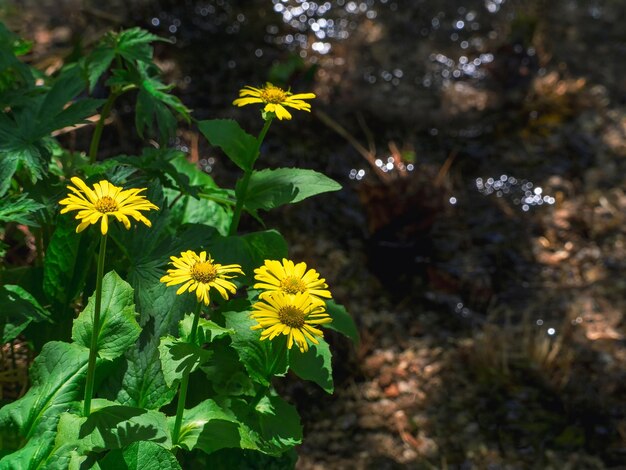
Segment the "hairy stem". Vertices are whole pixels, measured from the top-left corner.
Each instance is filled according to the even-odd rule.
[[[89,417],[91,410],[91,402],[93,394],[95,375],[95,371],[98,339],[100,326],[100,319],[102,295],[102,284],[107,238],[106,234],[100,239],[100,248],[98,257],[96,283],[96,295],[93,319],[92,333],[90,347],[84,399],[84,416]]]

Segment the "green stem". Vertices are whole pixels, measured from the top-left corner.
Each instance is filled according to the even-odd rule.
[[[172,435],[172,444],[176,445],[178,441],[185,407],[185,404],[190,374],[190,370],[186,369],[184,372],[179,389],[179,395],[176,414],[174,427]],[[202,304],[198,302],[198,307],[194,316],[189,342],[193,345],[195,342],[201,308]]]
[[[232,219],[229,231],[229,235],[234,235],[236,234],[244,204],[249,182],[253,172],[254,165],[259,155],[261,146],[271,124],[273,118],[269,117],[265,122],[263,127],[257,139],[257,143],[254,155],[249,169],[246,170],[241,180],[240,188],[240,192],[237,197]]]
[[[107,239],[107,235],[103,235],[100,242],[100,247],[97,266],[96,289],[96,293],[91,340],[84,399],[84,416],[89,417],[91,410],[91,402],[93,394],[98,340],[100,325],[100,318],[102,294],[102,283]]]
[[[104,127],[105,122],[109,115],[111,111],[113,105],[115,101],[120,94],[119,92],[111,92],[101,112],[99,120],[94,131],[90,145],[89,154],[89,159],[91,164],[95,163],[102,134]]]

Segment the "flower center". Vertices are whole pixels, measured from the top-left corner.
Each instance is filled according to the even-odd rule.
[[[194,264],[191,268],[191,275],[196,281],[204,283],[208,283],[214,280],[217,276],[217,270],[215,266],[210,262],[206,261],[207,262],[198,262]]]
[[[104,196],[98,200],[94,205],[97,211],[102,213],[106,213],[113,212],[118,210],[118,204],[114,199],[109,196]]]
[[[282,307],[278,311],[278,315],[281,323],[290,327],[299,329],[305,325],[305,320],[307,316],[305,312],[291,305],[287,305]]]
[[[287,93],[281,89],[277,87],[267,87],[262,89],[260,93],[262,99],[267,103],[272,103],[274,104],[281,103],[287,99]]]
[[[281,281],[281,289],[285,292],[289,294],[294,294],[301,293],[306,291],[306,286],[302,280],[293,276],[291,276],[286,278]]]

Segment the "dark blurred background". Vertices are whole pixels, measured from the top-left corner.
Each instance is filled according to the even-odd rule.
[[[298,469],[356,468],[545,469],[626,468],[626,352],[624,313],[626,286],[626,107],[626,32],[620,19],[626,18],[626,3],[621,0],[365,0],[361,1],[229,0],[5,0],[0,2],[0,17],[12,30],[37,43],[26,60],[52,74],[67,60],[91,48],[105,32],[138,25],[170,40],[156,46],[157,64],[197,119],[234,117],[254,135],[261,125],[256,109],[230,105],[243,85],[260,85],[268,80],[297,92],[315,91],[312,113],[274,124],[262,150],[261,166],[297,166],[319,170],[339,181],[344,189],[268,215],[268,225],[278,227],[290,242],[292,258],[306,261],[325,276],[337,300],[348,308],[360,328],[363,342],[356,348],[331,334],[337,390],[334,396],[293,379],[280,385],[302,413],[306,439],[299,450]],[[196,128],[182,124],[173,145],[185,152],[221,185],[230,187],[238,176],[237,168],[200,138]],[[118,102],[113,121],[105,130],[101,155],[136,154],[143,144],[132,133],[133,111],[131,98]],[[61,137],[65,146],[87,149],[89,129]],[[255,221],[245,219],[243,229],[258,230]]]

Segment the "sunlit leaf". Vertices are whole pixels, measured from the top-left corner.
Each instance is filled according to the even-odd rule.
[[[208,361],[213,353],[194,344],[182,341],[170,336],[161,338],[159,349],[163,373],[166,384],[170,387],[175,383],[181,380],[185,372],[191,373],[200,366]]]
[[[78,410],[86,374],[89,350],[78,345],[61,342],[48,342],[43,348],[30,370],[31,387],[24,397],[0,409],[0,435],[3,441],[3,449],[12,448],[11,442],[21,438],[31,440],[28,446],[36,446],[33,459],[37,461],[44,459],[52,447],[60,414],[69,410]],[[11,459],[10,455],[2,460]]]
[[[102,283],[102,300],[100,316],[100,327],[98,332],[97,349],[99,357],[109,360],[117,358],[133,345],[139,336],[141,329],[136,319],[133,288],[118,276],[116,272],[112,271],[104,276]],[[91,343],[91,337],[93,333],[93,319],[95,304],[95,294],[90,298],[86,307],[75,321],[72,331],[72,339],[78,344],[89,347]]]

